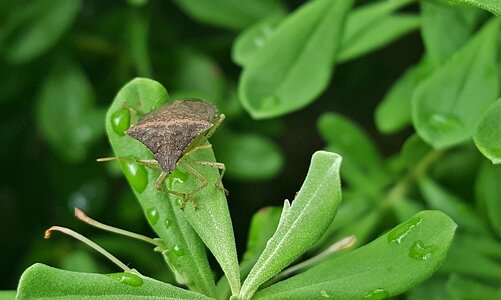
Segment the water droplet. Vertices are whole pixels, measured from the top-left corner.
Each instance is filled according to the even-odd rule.
[[[105,276],[119,281],[127,285],[134,286],[141,286],[143,283],[143,279],[139,276],[135,274],[131,273],[114,273],[110,274],[106,274]]]
[[[148,174],[144,166],[133,162],[127,162],[121,161],[122,168],[127,179],[132,187],[139,193],[143,192],[146,187],[148,183]]]
[[[280,104],[280,99],[276,96],[269,96],[262,100],[261,107],[262,110],[266,110],[275,108],[276,107]]]
[[[169,175],[168,180],[168,185],[170,189],[173,189],[174,185],[181,184],[188,180],[189,178],[189,174],[190,173],[181,171],[179,168],[175,168],[173,172]]]
[[[156,225],[156,224],[158,221],[159,217],[159,213],[157,209],[155,208],[151,208],[146,211],[146,216],[149,222],[152,226]]]
[[[165,221],[165,228],[169,228],[171,225],[171,220],[167,219]]]
[[[113,131],[119,135],[122,136],[124,135],[126,130],[129,128],[130,124],[130,113],[128,109],[124,108],[122,108],[113,113],[111,117],[111,122]]]
[[[442,133],[448,133],[454,131],[459,130],[463,127],[458,118],[452,115],[442,114],[434,114],[429,117],[429,118],[427,122],[427,125],[437,132]]]
[[[329,298],[330,297],[326,290],[321,290],[320,293],[321,296],[325,298]]]
[[[411,247],[409,251],[409,256],[416,259],[422,260],[426,260],[431,256],[435,249],[435,247],[431,245],[432,246],[425,246],[424,242],[420,240],[417,240]]]
[[[378,288],[368,293],[364,298],[364,299],[373,300],[387,299],[390,295],[388,291],[384,289]]]
[[[175,245],[173,249],[172,250],[175,255],[179,257],[183,256],[185,253],[184,249],[179,246],[180,245]]]
[[[423,219],[419,217],[415,217],[406,222],[399,225],[392,230],[387,234],[388,242],[392,243],[393,244],[400,244],[408,235],[412,230],[414,228],[420,224],[422,220]]]

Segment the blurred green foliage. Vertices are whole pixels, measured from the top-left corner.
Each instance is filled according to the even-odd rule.
[[[224,182],[230,191],[229,204],[235,229],[238,253],[244,253],[246,232],[252,213],[265,205],[281,205],[284,198],[293,198],[305,174],[311,154],[322,147],[342,155],[341,174],[344,198],[337,216],[321,240],[308,254],[315,254],[341,238],[354,234],[359,247],[423,209],[443,210],[460,226],[447,258],[436,275],[404,296],[409,299],[496,299],[501,297],[501,216],[500,165],[501,151],[497,140],[501,131],[499,101],[500,42],[499,35],[501,6],[492,0],[434,0],[356,1],[351,11],[349,1],[340,1],[335,5],[317,0],[307,10],[304,1],[254,0],[236,4],[230,0],[192,1],[160,1],[0,0],[0,128],[2,179],[0,183],[0,224],[2,261],[0,289],[15,289],[21,272],[36,261],[69,270],[108,273],[116,270],[82,246],[64,238],[42,241],[43,230],[53,224],[65,224],[93,238],[123,260],[141,268],[141,272],[170,283],[176,279],[147,246],[104,235],[77,223],[70,215],[75,206],[108,223],[152,236],[134,195],[125,184],[115,164],[99,165],[94,159],[111,154],[105,134],[104,115],[117,91],[134,76],[150,77],[164,84],[172,98],[197,97],[211,100],[228,118],[212,140],[216,157],[228,167]],[[261,251],[249,245],[240,271],[247,274]],[[277,222],[268,221],[265,235]],[[261,240],[251,231],[250,240]]]

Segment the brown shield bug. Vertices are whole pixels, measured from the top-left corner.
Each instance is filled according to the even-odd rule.
[[[185,162],[185,158],[195,151],[211,148],[211,144],[205,143],[212,135],[224,119],[224,114],[219,114],[215,106],[207,101],[199,99],[184,99],[174,101],[146,114],[134,125],[127,130],[125,134],[143,143],[154,155],[154,160],[139,160],[135,161],[147,166],[161,169],[161,174],[154,184],[157,189],[182,197],[182,209],[189,200],[196,207],[192,199],[193,195],[207,186],[208,182],[201,174],[192,167],[190,163],[196,163],[207,167],[219,169],[221,173],[215,186],[227,192],[223,187],[221,180],[225,171],[225,165],[217,162],[195,161]],[[167,189],[163,184],[168,175],[172,173],[179,164],[183,164],[183,167],[200,181],[201,185],[187,194],[181,193]],[[129,160],[121,158],[102,158],[97,161],[122,160]]]

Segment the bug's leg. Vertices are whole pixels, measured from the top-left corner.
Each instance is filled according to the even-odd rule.
[[[129,158],[113,157],[105,157],[103,158],[99,158],[95,160],[98,162],[103,162],[116,161],[114,160],[120,161],[124,161],[137,163],[143,165],[152,169],[160,169],[160,165],[157,161],[153,159],[149,160],[133,159]]]
[[[222,180],[223,177],[226,170],[226,168],[224,164],[219,162],[196,161],[193,162],[196,163],[206,167],[211,168],[217,169],[221,171],[220,175],[218,179],[215,184],[216,187],[221,190],[227,195],[229,194],[229,191],[223,187]]]
[[[224,120],[225,119],[225,115],[223,114],[221,114],[214,124],[205,134],[205,138],[208,140],[214,133]]]
[[[212,145],[210,144],[202,144],[204,145],[197,146],[185,153],[183,156],[187,156],[194,152],[201,150],[208,149],[212,148]]]
[[[197,206],[193,199],[193,196],[208,185],[208,181],[197,171],[187,162],[183,162],[183,165],[189,173],[193,175],[200,181],[201,185],[196,188],[187,194],[187,199],[184,200],[186,201],[191,201],[194,208],[197,209]]]
[[[174,191],[167,188],[164,183],[168,175],[166,172],[161,172],[161,173],[155,182],[155,188],[160,191],[169,193],[179,197],[183,199],[182,200],[181,209],[183,210],[185,207],[187,195],[186,194]]]

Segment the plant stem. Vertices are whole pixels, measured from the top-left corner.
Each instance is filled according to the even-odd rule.
[[[138,273],[138,272],[128,267],[123,263],[106,250],[94,242],[82,235],[70,229],[63,227],[57,226],[53,226],[45,231],[44,238],[47,239],[51,237],[52,231],[59,231],[75,238],[81,241],[94,249],[103,255],[118,266],[125,272],[134,273]]]

